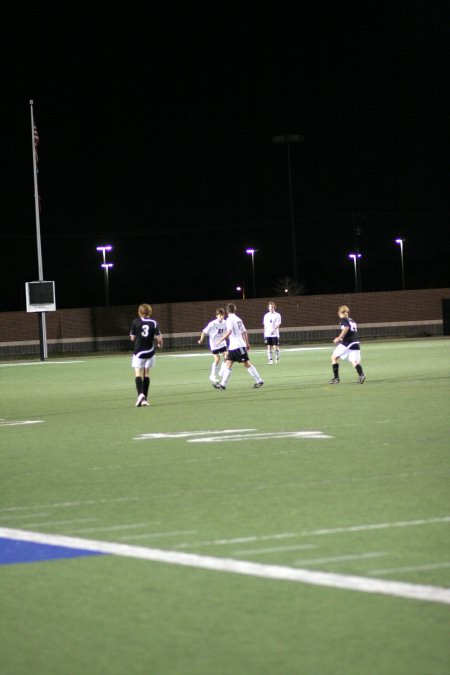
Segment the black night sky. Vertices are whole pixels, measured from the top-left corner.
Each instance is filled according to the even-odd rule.
[[[3,68],[8,79],[2,97],[3,134],[0,275],[2,289],[0,311],[25,309],[24,282],[38,279],[31,136],[30,98],[40,138],[39,171],[40,212],[44,278],[55,281],[58,308],[102,305],[104,301],[103,273],[97,244],[111,244],[110,300],[112,305],[237,298],[236,285],[244,285],[249,297],[253,294],[251,258],[244,249],[255,247],[256,294],[263,297],[275,295],[286,277],[294,277],[287,146],[271,142],[275,135],[301,134],[305,142],[290,145],[298,282],[307,294],[354,291],[354,269],[347,253],[360,250],[363,291],[396,290],[402,288],[400,250],[393,239],[403,236],[406,288],[426,288],[450,286],[449,183],[449,3],[438,1],[326,2],[322,0],[288,3],[150,1],[146,3],[123,3],[120,9],[101,3],[44,2],[3,11]]]

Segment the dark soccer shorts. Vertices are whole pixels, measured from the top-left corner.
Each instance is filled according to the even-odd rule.
[[[269,346],[278,346],[279,344],[279,338],[274,336],[270,337],[265,337],[264,340],[265,344]]]
[[[243,347],[233,350],[229,350],[227,356],[227,360],[234,362],[241,363],[249,361],[249,357],[246,349]]]

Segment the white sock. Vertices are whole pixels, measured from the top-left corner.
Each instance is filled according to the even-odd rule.
[[[225,387],[226,383],[230,377],[232,372],[230,368],[229,368],[224,365],[223,367],[223,371],[221,384]]]
[[[268,349],[267,352],[267,357],[270,362],[272,359],[272,353],[270,349]]]
[[[211,367],[211,377],[215,377],[216,371],[216,365],[214,362]]]
[[[248,372],[257,382],[261,380],[260,376],[258,372],[255,367],[256,366],[251,366],[247,369],[248,371]]]

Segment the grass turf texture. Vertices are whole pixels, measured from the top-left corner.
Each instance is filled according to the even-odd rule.
[[[255,350],[251,357],[267,384],[258,391],[242,366],[235,366],[226,392],[214,390],[208,380],[211,358],[203,349],[195,355],[158,353],[150,391],[151,407],[135,408],[134,378],[128,355],[0,367],[1,417],[8,422],[43,420],[38,424],[0,427],[1,461],[0,526],[5,527],[350,575],[450,587],[449,523],[435,520],[449,515],[448,411],[450,399],[449,340],[440,339],[364,343],[362,355],[367,381],[362,387],[354,384],[357,374],[347,362],[341,363],[340,385],[329,385],[331,348],[303,350],[285,349],[279,365],[267,366],[265,351]],[[109,556],[2,566],[0,672],[7,675],[88,673],[178,675],[346,674],[435,675],[449,671],[449,605]],[[250,438],[237,441],[193,443],[191,437],[136,440],[141,434],[212,431],[248,428],[260,433],[320,431],[332,438]]]

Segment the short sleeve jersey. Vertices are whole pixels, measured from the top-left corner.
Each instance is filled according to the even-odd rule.
[[[206,335],[208,335],[209,341],[209,346],[211,351],[215,350],[226,345],[223,341],[218,345],[218,340],[223,336],[226,330],[226,324],[225,320],[219,321],[219,319],[216,319],[209,322],[207,326],[201,331]]]
[[[342,342],[345,346],[349,346],[354,344],[358,346],[355,348],[359,348],[359,342],[357,334],[357,323],[350,318],[340,318],[340,327],[342,331],[346,327],[350,328],[344,337]]]
[[[238,349],[243,347],[246,348],[246,343],[243,337],[242,338],[242,333],[246,332],[246,329],[241,319],[237,315],[233,314],[229,314],[226,320],[227,331],[230,331],[229,342],[229,351],[233,350]]]
[[[264,331],[264,337],[279,337],[279,327],[281,324],[281,315],[277,312],[270,312],[270,311],[265,314],[263,319]]]
[[[150,359],[153,355],[155,350],[154,340],[155,336],[160,335],[160,329],[155,319],[138,317],[133,320],[130,332],[130,336],[135,336],[134,347],[134,354],[142,358]]]

